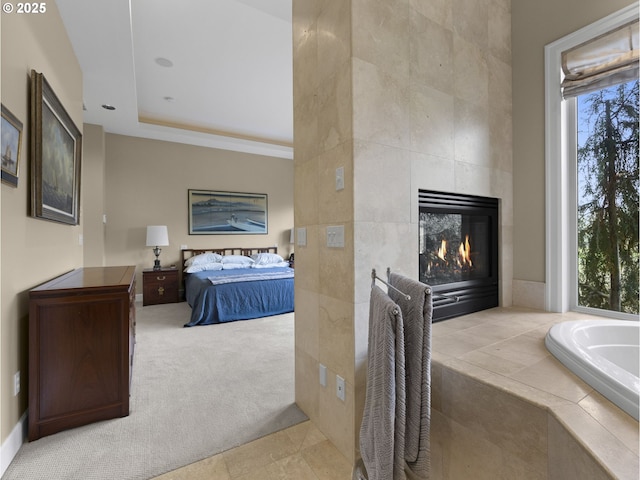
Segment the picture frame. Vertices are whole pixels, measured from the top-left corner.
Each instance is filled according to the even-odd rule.
[[[30,156],[31,178],[31,216],[43,219],[76,226],[79,222],[81,157],[82,151],[82,135],[47,81],[43,74],[31,70]]]
[[[188,189],[188,198],[189,235],[227,235],[250,234],[268,234],[268,198],[267,194]]]
[[[22,144],[22,138],[23,124],[2,103],[1,108],[1,150],[2,154],[1,169],[1,181],[17,188]]]

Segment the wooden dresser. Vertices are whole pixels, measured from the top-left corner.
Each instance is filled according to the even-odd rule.
[[[31,290],[29,296],[29,404],[28,437],[30,441],[67,429],[94,422],[129,415],[130,384],[135,338],[135,266],[95,267],[77,269],[43,284]]]

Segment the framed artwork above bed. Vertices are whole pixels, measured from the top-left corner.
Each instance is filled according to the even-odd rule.
[[[230,192],[188,189],[188,198],[189,235],[242,234],[268,234],[268,203],[267,194]]]

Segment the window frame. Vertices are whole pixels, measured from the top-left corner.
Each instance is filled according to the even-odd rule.
[[[633,4],[556,41],[545,46],[545,223],[546,230],[545,289],[545,310],[555,312],[575,311],[614,318],[638,320],[637,315],[578,306],[577,223],[577,101],[574,97],[563,101],[561,87],[563,76],[561,61],[561,53],[566,50],[623,25],[638,17],[637,5]]]

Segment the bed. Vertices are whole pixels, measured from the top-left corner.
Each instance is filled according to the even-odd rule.
[[[181,260],[183,268],[183,284],[186,300],[192,309],[190,321],[183,326],[207,325],[240,320],[246,320],[291,312],[294,310],[294,271],[285,260],[277,254],[277,247],[260,248],[190,249],[181,250]]]

